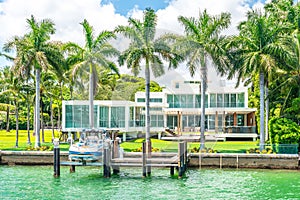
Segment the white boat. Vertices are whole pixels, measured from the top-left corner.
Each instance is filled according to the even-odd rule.
[[[69,150],[69,160],[74,161],[80,161],[84,162],[89,161],[97,161],[102,159],[103,151],[103,142],[105,138],[105,131],[101,130],[97,130],[91,129],[93,130],[83,130],[81,133],[80,137],[79,142],[73,144],[71,143]]]

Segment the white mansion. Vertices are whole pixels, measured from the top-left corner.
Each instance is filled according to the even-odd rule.
[[[208,86],[206,94],[205,115],[205,127],[208,132],[246,134],[250,133],[254,134],[256,129],[255,118],[255,108],[248,108],[248,88],[241,86],[235,89],[235,84],[216,76],[208,73]],[[196,81],[172,80],[170,86],[164,88],[162,92],[150,92],[150,106],[151,132],[161,132],[167,129],[176,132],[200,132],[200,115],[201,111],[200,104],[201,99],[199,87],[201,82]],[[145,92],[137,92],[135,95],[135,101],[115,101],[117,100],[94,101],[94,120],[95,128],[114,129],[124,132],[145,132]],[[63,131],[79,131],[83,129],[89,128],[89,106],[88,101],[63,101],[62,108],[63,117],[62,124]]]

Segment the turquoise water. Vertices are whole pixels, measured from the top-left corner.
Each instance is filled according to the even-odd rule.
[[[53,178],[53,167],[49,166],[0,166],[0,199],[105,199],[165,199],[226,199],[300,199],[300,171],[272,170],[212,169],[189,169],[184,178],[180,179],[169,176],[169,169],[153,169],[151,178],[141,178],[142,170],[138,168],[126,169],[121,169],[121,174],[107,179],[102,177],[102,168],[77,167],[75,173],[69,173],[69,168],[65,167],[61,168],[61,178]]]

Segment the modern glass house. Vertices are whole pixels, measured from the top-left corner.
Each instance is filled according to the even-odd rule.
[[[200,132],[201,99],[200,92],[200,83],[196,81],[173,80],[170,86],[164,88],[162,92],[150,92],[150,108],[151,132],[161,132],[167,129],[178,133],[185,132]],[[255,108],[248,108],[248,89],[244,87],[235,88],[232,84],[228,84],[225,79],[212,82],[208,81],[208,89],[206,94],[205,127],[208,132],[214,132],[219,134],[233,133],[240,134],[247,133],[255,134],[256,127],[255,118]],[[135,101],[94,101],[94,120],[95,128],[102,128],[106,129],[119,130],[123,132],[145,132],[145,92],[137,92],[135,95]],[[79,131],[83,129],[89,128],[89,106],[88,101],[63,101],[62,108],[63,115],[62,126],[63,131]]]

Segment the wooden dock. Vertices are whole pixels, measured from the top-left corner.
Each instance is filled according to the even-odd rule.
[[[151,175],[151,171],[152,167],[158,168],[161,167],[165,168],[168,167],[170,168],[170,175],[174,175],[174,169],[178,170],[178,177],[181,178],[185,172],[187,168],[188,161],[187,146],[187,142],[183,141],[178,143],[178,153],[165,153],[151,152],[151,144],[143,143],[143,152],[132,153],[131,155],[128,154],[120,155],[119,149],[118,142],[113,142],[113,145],[107,145],[107,147],[104,151],[103,159],[96,162],[92,162],[88,160],[74,160],[66,162],[58,162],[60,161],[54,163],[54,171],[58,170],[55,174],[59,176],[59,166],[61,165],[66,166],[70,166],[70,172],[75,172],[75,166],[99,166],[103,167],[103,177],[111,177],[111,169],[113,169],[113,173],[116,174],[120,172],[120,167],[138,167],[142,168],[143,173],[142,174],[143,177]],[[60,155],[54,154],[58,157]]]

